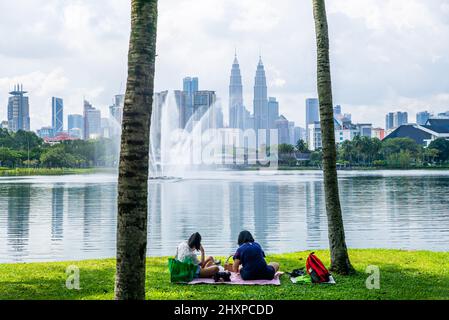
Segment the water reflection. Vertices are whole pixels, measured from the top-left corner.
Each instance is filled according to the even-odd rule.
[[[327,233],[324,236],[321,231],[321,230],[326,228],[322,223],[322,216],[324,213],[324,207],[321,200],[323,196],[322,188],[322,183],[316,182],[307,182],[304,187],[305,191],[302,193],[305,200],[305,204],[306,222],[307,226],[306,230],[307,234],[306,242],[309,247],[313,247],[318,242],[323,239],[326,241]],[[326,219],[323,219],[324,223],[328,223]]]
[[[258,241],[267,249],[271,248],[271,240],[277,237],[278,233],[279,215],[279,200],[282,195],[282,191],[285,191],[285,194],[288,194],[287,190],[282,190],[277,183],[255,183],[253,191],[254,207],[253,215],[254,217],[254,238]],[[231,225],[236,222],[231,221]],[[238,228],[238,224],[234,227]],[[287,189],[287,186],[283,187]]]
[[[26,255],[26,251],[28,247],[29,235],[30,214],[31,186],[9,186],[7,190],[7,237],[8,241],[7,242],[9,250],[8,254],[13,255],[16,259]]]
[[[203,176],[177,181],[152,181],[149,186],[149,199],[148,254],[153,255],[171,255],[180,241],[187,238],[192,232],[198,231],[202,234],[207,253],[224,255],[233,253],[236,247],[238,233],[244,229],[250,230],[268,252],[284,252],[328,247],[327,222],[324,209],[322,177],[314,173],[289,173],[261,176],[251,173],[224,174],[218,179],[208,179]],[[74,176],[69,178],[61,177],[0,180],[0,262],[21,261],[39,261],[112,257],[115,253],[116,209],[116,177],[90,176],[81,178]],[[342,174],[340,178],[341,200],[348,245],[355,248],[382,247],[413,249],[425,249],[445,251],[449,249],[449,222],[448,205],[449,173],[429,174],[425,173],[404,175],[390,174]]]
[[[51,236],[53,241],[59,241],[63,239],[63,223],[64,217],[63,219],[64,207],[64,187],[58,184],[56,184],[52,189],[52,225]]]

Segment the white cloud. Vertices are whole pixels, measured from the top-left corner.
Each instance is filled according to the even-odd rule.
[[[232,18],[230,25],[230,30],[237,32],[264,32],[272,30],[276,26],[277,26],[281,18],[281,13],[278,6],[271,1],[245,0],[247,1],[234,1],[233,10],[231,11],[235,14]]]
[[[182,77],[189,75],[200,76],[200,88],[216,90],[223,103],[227,101],[229,74],[235,48],[237,49],[243,77],[246,106],[252,111],[252,89],[258,57],[261,51],[266,68],[269,86],[269,95],[277,97],[283,114],[300,124],[304,123],[304,99],[316,95],[316,62],[314,26],[310,0],[163,0],[159,2],[158,48],[156,90],[181,88]],[[345,112],[352,112],[355,120],[383,125],[385,112],[398,109],[408,110],[412,115],[422,109],[433,109],[437,112],[449,109],[448,91],[449,44],[448,0],[328,0],[327,5],[329,15],[334,102],[342,105]],[[106,113],[113,96],[125,89],[130,16],[129,1],[117,0],[17,0],[13,2],[4,1],[0,2],[0,39],[0,120],[5,118],[8,92],[16,82],[23,82],[25,88],[30,91],[33,130],[50,123],[50,99],[54,94],[65,98],[66,113],[81,113],[83,96]],[[10,12],[21,12],[20,18]]]

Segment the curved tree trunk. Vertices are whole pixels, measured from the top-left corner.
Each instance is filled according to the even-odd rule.
[[[315,22],[317,46],[317,80],[320,109],[322,141],[323,151],[323,165],[325,196],[326,209],[328,222],[328,230],[331,258],[331,271],[342,274],[348,274],[354,272],[350,263],[345,240],[345,236],[339,194],[336,164],[337,157],[334,126],[333,108],[331,78],[330,70],[329,49],[328,27],[324,0],[313,0],[313,6]]]
[[[147,216],[149,149],[149,133],[153,99],[157,24],[157,0],[131,0],[131,33],[128,60],[128,76],[123,117],[119,171],[118,186],[117,253],[116,269],[115,298],[119,300],[145,300],[145,270],[147,239]]]

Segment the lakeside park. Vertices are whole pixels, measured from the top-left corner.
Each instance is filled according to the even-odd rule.
[[[17,18],[3,17],[15,28],[14,39],[29,39],[27,43],[0,52],[0,60],[5,70],[0,81],[0,89],[10,94],[0,124],[0,300],[173,300],[180,305],[164,309],[173,316],[188,315],[215,316],[213,308],[183,305],[188,300],[229,300],[220,307],[228,314],[279,315],[279,300],[305,301],[314,300],[449,300],[449,111],[443,111],[449,101],[444,71],[447,66],[444,43],[448,17],[434,16],[439,12],[449,13],[448,4],[435,0],[430,5],[411,1],[407,6],[384,0],[367,4],[320,0],[276,2],[260,1],[192,2],[145,0],[89,2],[42,4],[36,5],[22,5],[22,21],[31,21],[24,30]],[[252,62],[253,93],[244,91],[248,75],[245,69]],[[231,63],[228,86],[222,86],[225,58]],[[46,123],[50,111],[43,107],[51,97],[51,126]],[[82,115],[75,109],[83,96]],[[171,87],[182,78],[182,90]],[[416,124],[407,116],[416,112]],[[223,91],[229,93],[227,103],[222,98]],[[66,127],[63,116],[70,109]],[[5,3],[0,12],[10,12]]]
[[[324,262],[328,264],[326,215],[324,210],[322,176],[320,171],[315,170],[259,172],[251,171],[196,172],[182,179],[154,181],[149,187],[148,284],[147,299],[195,299],[228,297],[234,299],[295,299],[299,295],[307,299],[447,299],[448,272],[446,266],[449,237],[446,194],[449,177],[449,171],[423,170],[400,170],[340,171],[340,186],[348,246],[357,273],[353,278],[335,276],[338,285],[331,288],[294,284],[285,276],[281,278],[281,288],[259,287],[188,286],[171,284],[167,263],[169,257],[175,254],[176,247],[186,234],[202,229],[208,254],[224,258],[235,250],[237,236],[241,229],[253,230],[255,236],[264,247],[270,260],[281,262],[281,270],[291,270],[304,266],[307,254],[316,250]],[[13,176],[0,178],[0,283],[0,299],[109,299],[113,297],[114,275],[115,234],[116,218],[116,174],[104,170],[99,172],[91,173],[40,176]],[[367,290],[365,282],[368,276],[365,269],[370,265],[380,266],[381,274],[381,290]],[[66,268],[73,265],[80,268],[82,290],[66,290]],[[245,199],[244,204],[233,199]]]

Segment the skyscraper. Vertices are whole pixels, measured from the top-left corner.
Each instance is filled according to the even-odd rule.
[[[311,143],[310,139],[311,139],[309,132],[310,132],[309,127],[309,126],[314,124],[320,120],[319,109],[319,100],[315,98],[309,98],[311,99],[306,99],[306,135],[307,143],[309,144]]]
[[[82,115],[74,114],[70,114],[72,115],[68,115],[68,131],[69,135],[76,138],[81,139],[83,138],[84,122],[83,116]]]
[[[268,121],[268,107],[267,86],[266,77],[263,63],[261,57],[260,58],[256,72],[255,78],[254,93],[254,99],[253,103],[254,107],[255,128],[256,130],[263,129],[268,129],[269,126]]]
[[[238,60],[236,54],[234,60],[232,67],[230,79],[229,92],[229,128],[235,128],[244,129],[245,114],[244,110],[243,99],[243,92],[242,79]]]
[[[194,95],[199,89],[199,79],[196,77],[187,77],[183,79],[183,90],[186,94],[187,98],[186,102],[186,106],[191,108],[193,106],[194,102]]]
[[[386,130],[397,128],[408,123],[408,113],[406,112],[391,112],[386,115]]]
[[[288,122],[289,138],[289,144],[294,145],[296,145],[297,141],[297,139],[295,142],[295,123],[294,121],[290,121]]]
[[[428,121],[431,116],[431,114],[429,112],[425,111],[424,112],[420,112],[416,114],[416,121],[418,125],[425,125],[427,121]]]
[[[274,97],[270,97],[268,103],[268,128],[271,129],[276,129],[276,122],[279,117],[279,102]]]
[[[188,105],[188,100],[191,100],[190,99],[185,91],[177,90],[175,90],[174,93],[176,104],[178,109],[179,119],[179,128],[184,129],[193,113],[193,105],[189,106]]]
[[[338,105],[334,107],[334,118],[337,118],[338,120],[339,116],[343,115],[342,114],[342,110],[341,105]]]
[[[314,124],[315,122],[320,121],[319,110],[319,100],[315,98],[310,98],[312,99],[306,99],[306,125]]]
[[[386,121],[385,128],[386,130],[390,130],[390,129],[394,128],[394,113],[391,112],[386,115]]]
[[[84,126],[83,130],[84,140],[93,139],[97,138],[101,136],[101,114],[100,110],[95,109],[88,101],[84,101]]]
[[[59,133],[63,132],[64,129],[63,124],[63,99],[55,97],[52,97],[52,127],[56,136]]]
[[[303,128],[299,127],[295,127],[294,130],[294,138],[295,144],[294,142],[295,146],[299,140],[302,140],[307,143],[306,138],[306,130]]]
[[[23,85],[18,85],[14,87],[14,91],[10,92],[11,97],[9,97],[8,106],[8,127],[10,131],[16,132],[20,130],[30,131],[29,103],[29,97],[24,96],[27,92],[23,90]]]
[[[289,122],[282,114],[276,121],[275,123],[278,130],[278,134],[279,144],[290,144],[290,137]]]
[[[71,114],[69,115],[68,116],[68,130],[75,129],[75,128],[82,129],[83,129],[84,125],[83,116],[81,115],[75,114]]]
[[[396,112],[394,115],[394,127],[399,127],[408,123],[408,113],[406,112]]]
[[[109,107],[110,113],[110,117],[116,121],[117,123],[121,125],[122,123],[123,110],[124,106],[125,95],[121,94],[119,95],[115,95],[114,100],[114,104]]]
[[[216,95],[215,91],[207,91],[196,91],[194,94],[194,101],[193,110],[194,116],[193,121],[199,121],[203,117],[206,112],[210,111],[209,118],[209,122],[208,124],[209,128],[217,128],[214,124],[216,122],[216,118],[215,109],[211,109],[214,104],[215,104],[216,100]]]

